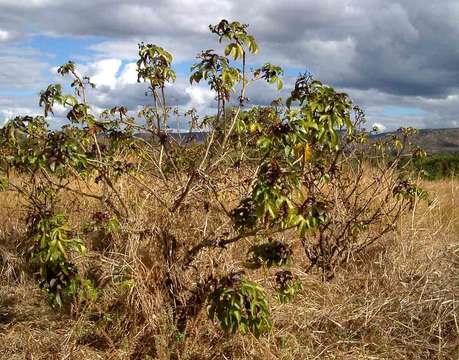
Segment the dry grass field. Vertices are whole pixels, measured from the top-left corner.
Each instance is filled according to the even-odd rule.
[[[271,334],[258,338],[238,335],[227,336],[208,319],[203,309],[194,320],[185,339],[177,335],[172,346],[168,309],[161,306],[159,290],[154,288],[155,268],[144,265],[155,261],[149,245],[136,243],[134,236],[119,252],[115,246],[110,254],[99,254],[95,249],[87,255],[101,274],[99,278],[108,283],[91,309],[76,305],[64,310],[52,309],[24,266],[17,240],[24,236],[23,214],[19,213],[18,198],[9,193],[0,194],[0,359],[169,359],[455,359],[459,359],[459,180],[444,180],[424,184],[430,195],[430,201],[417,204],[411,212],[404,214],[395,232],[348,261],[330,282],[323,282],[318,274],[302,272],[302,261],[295,263],[295,272],[302,280],[303,288],[290,305],[271,304],[274,326]],[[127,268],[135,278],[136,286],[132,287],[127,284],[125,292],[116,292],[110,284],[120,271]],[[82,221],[77,209],[91,208],[91,203],[82,203],[70,196],[66,208],[75,210],[74,222]],[[139,227],[147,225],[149,216],[161,216],[153,209],[138,220]],[[228,271],[239,266],[230,254],[226,262]],[[192,227],[192,219],[180,219],[185,233]],[[235,246],[228,251],[235,254],[245,250]],[[260,278],[270,277],[262,268]],[[133,201],[141,202],[142,198],[133,194]]]

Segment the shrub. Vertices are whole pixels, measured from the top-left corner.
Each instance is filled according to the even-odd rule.
[[[450,154],[433,154],[421,159],[417,159],[413,161],[411,167],[415,174],[420,176],[428,180],[438,180],[446,178],[456,177],[459,173],[459,155],[452,153]]]
[[[251,332],[257,337],[267,332],[271,329],[271,322],[269,318],[269,310],[265,292],[260,286],[252,282],[243,279],[240,273],[234,273],[220,279],[213,290],[209,293],[209,306],[208,311],[210,319],[217,318],[224,330],[234,333],[239,330],[244,334]]]
[[[412,129],[402,129],[393,137],[370,145],[364,128],[365,114],[345,95],[306,74],[299,76],[288,99],[275,101],[268,107],[247,107],[246,88],[254,81],[264,81],[282,88],[282,68],[266,63],[250,77],[247,71],[248,55],[257,53],[259,48],[247,25],[224,20],[209,29],[226,45],[223,55],[207,49],[198,56],[198,63],[192,67],[191,83],[207,82],[216,99],[216,115],[200,119],[192,109],[186,115],[191,117],[190,132],[202,129],[208,133],[203,144],[190,144],[172,136],[168,124],[179,113],[167,104],[167,85],[175,80],[171,54],[157,45],[140,43],[137,67],[138,81],[147,83],[153,104],[134,114],[121,105],[95,116],[87,100],[93,85],[89,78],[79,74],[74,63],[65,63],[57,72],[70,78],[74,94],[64,94],[61,85],[51,85],[39,95],[45,117],[20,116],[8,122],[0,134],[2,188],[23,194],[29,220],[29,237],[33,244],[32,256],[42,268],[40,282],[56,303],[61,304],[62,293],[78,295],[77,288],[87,285],[92,263],[89,259],[84,272],[73,266],[70,251],[83,255],[84,243],[93,232],[116,243],[117,252],[110,252],[108,247],[89,248],[112,258],[124,253],[123,264],[111,275],[114,283],[138,305],[142,315],[131,315],[127,305],[125,316],[132,316],[129,326],[150,316],[151,308],[170,313],[175,329],[181,334],[186,333],[187,323],[207,304],[210,317],[217,319],[225,331],[262,334],[270,329],[267,294],[260,285],[250,281],[250,274],[240,278],[227,270],[217,253],[225,253],[236,243],[255,242],[250,253],[258,267],[288,266],[300,255],[291,250],[300,247],[309,262],[307,270],[318,269],[326,280],[331,279],[340,264],[393,230],[398,218],[422,192],[398,166],[402,154],[407,154]],[[66,210],[60,203],[65,193],[97,202],[95,215],[79,228],[72,229],[65,219]],[[288,269],[277,275],[278,299],[284,304],[302,287]],[[57,103],[66,108],[69,123],[60,130],[49,130],[47,118]],[[143,229],[137,226],[141,217],[149,219]],[[147,326],[157,325],[157,316],[151,316]],[[162,292],[155,295],[156,306],[150,300],[152,290]],[[121,308],[115,304],[106,311]],[[236,105],[230,101],[236,93]],[[366,166],[370,158],[375,166]],[[131,199],[135,191],[142,195]],[[269,243],[259,243],[269,237]]]

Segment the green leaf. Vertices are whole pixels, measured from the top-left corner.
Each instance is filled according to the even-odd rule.
[[[281,79],[279,78],[277,78],[277,90],[280,91],[283,87],[283,83]]]

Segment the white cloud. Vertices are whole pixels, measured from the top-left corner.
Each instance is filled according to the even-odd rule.
[[[195,107],[197,110],[211,106],[214,101],[215,95],[213,92],[206,88],[199,86],[190,86],[185,89],[186,93],[190,96],[190,100],[187,107]]]
[[[13,50],[3,55],[0,47],[0,91],[20,89],[20,90],[37,91],[46,85],[46,70],[50,68],[47,64],[40,60],[35,58],[20,50]]]
[[[97,86],[107,86],[114,89],[117,84],[118,80],[117,75],[120,68],[122,64],[122,61],[118,59],[103,59],[105,60],[100,60],[82,67],[82,71],[91,78],[91,81]]]
[[[376,122],[374,123],[373,123],[372,127],[377,129],[378,132],[385,132],[387,129],[388,128],[384,125],[380,123]]]
[[[17,116],[26,114],[31,115],[39,115],[40,113],[35,109],[27,107],[10,107],[12,108],[4,109],[0,109],[0,119],[4,118],[3,119],[3,124],[1,125],[4,125],[10,120]]]
[[[123,85],[126,84],[133,84],[137,83],[137,67],[136,63],[129,63],[124,66],[124,67],[118,79],[118,82]]]
[[[11,37],[9,32],[4,30],[0,29],[0,42],[9,40],[10,38]]]

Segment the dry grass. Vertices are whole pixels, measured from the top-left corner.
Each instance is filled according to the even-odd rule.
[[[209,321],[202,310],[190,324],[187,337],[182,340],[174,331],[166,293],[157,286],[158,278],[164,276],[163,265],[158,259],[158,232],[146,237],[132,232],[128,239],[116,243],[106,252],[93,251],[79,266],[94,273],[102,289],[97,302],[89,309],[79,304],[60,312],[51,309],[31,278],[24,273],[17,246],[24,232],[17,204],[19,200],[10,194],[2,194],[0,200],[0,359],[133,359],[142,358],[215,359],[459,359],[459,181],[441,181],[424,184],[430,193],[432,202],[419,204],[400,221],[396,234],[392,234],[354,258],[340,270],[332,281],[323,283],[317,274],[304,274],[301,260],[294,269],[303,282],[303,289],[292,304],[279,306],[272,300],[273,333],[259,339],[249,336],[227,336]],[[167,217],[161,218],[160,209],[143,207],[130,227],[145,230],[153,217],[167,225]],[[250,244],[232,246],[222,263],[225,271],[240,268],[241,254]],[[179,239],[192,239],[194,231],[192,217],[178,219],[173,225],[174,235]],[[63,205],[75,212],[74,222],[84,221],[84,216],[78,211],[91,209],[91,203],[79,203],[73,198]],[[200,254],[202,263],[221,256],[217,250]],[[130,197],[140,208],[146,196],[133,192]],[[255,277],[273,279],[269,270],[258,270]],[[132,287],[122,279],[127,273],[136,285]],[[197,281],[188,274],[180,274],[186,281]],[[196,209],[196,218],[202,214]],[[218,219],[208,219],[209,224]]]

